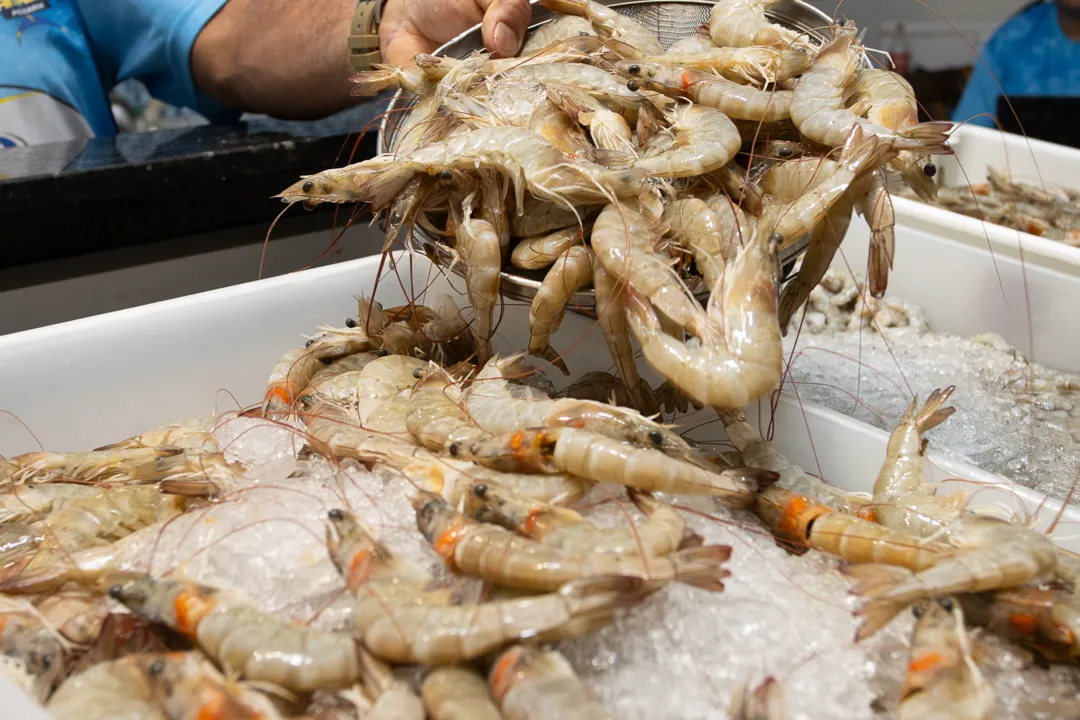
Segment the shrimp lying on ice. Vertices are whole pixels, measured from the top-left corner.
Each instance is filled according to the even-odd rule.
[[[58,481],[100,483],[128,483],[151,482],[156,478],[155,461],[181,454],[182,449],[149,447],[145,448],[123,448],[86,452],[57,453],[49,452],[34,452],[26,453],[4,460],[0,458],[0,489],[11,489],[29,482],[45,483]]]
[[[44,701],[65,672],[64,662],[68,645],[64,638],[54,629],[48,626],[39,612],[28,602],[0,597],[0,674],[5,675],[21,689],[39,702]]]
[[[332,540],[341,548],[354,548],[331,553],[341,570],[349,573],[348,585],[357,589],[356,634],[371,653],[390,662],[403,663],[447,664],[469,660],[526,637],[541,642],[570,637],[609,619],[616,608],[639,602],[651,590],[639,578],[602,576],[568,583],[552,594],[450,607],[448,593],[431,600],[431,592],[420,589],[418,578],[399,577],[399,568],[389,550],[373,541],[352,517],[341,511],[331,511]]]
[[[489,681],[492,694],[499,702],[504,720],[613,720],[613,717],[582,683],[567,660],[555,650],[544,651],[531,646],[515,645],[499,656],[492,668]]]
[[[566,307],[575,293],[589,284],[593,276],[593,255],[591,250],[583,246],[572,246],[549,269],[530,305],[529,318],[529,353],[553,362],[567,376],[569,371],[561,357],[550,345],[550,337],[558,328],[564,315]]]
[[[464,666],[449,666],[434,668],[423,681],[422,696],[426,707],[433,720],[504,720],[488,691],[484,678],[474,670]]]
[[[971,640],[964,625],[964,616],[957,602],[951,597],[942,597],[913,607],[917,619],[911,645],[899,711],[900,720],[983,720],[989,713],[994,703],[994,692],[980,672],[972,656]]]
[[[464,407],[463,394],[458,386],[441,367],[432,364],[413,389],[409,398],[406,420],[407,428],[423,446],[436,452],[441,452],[454,443],[470,443],[489,434],[473,423]]]
[[[122,441],[94,449],[105,450],[127,448],[173,448],[206,452],[217,452],[218,447],[213,435],[219,421],[217,417],[198,417],[184,419],[166,424]]]
[[[876,135],[896,151],[910,150],[931,154],[947,154],[952,153],[947,144],[951,123],[926,123],[906,126],[895,131],[859,117],[855,112],[845,107],[845,97],[861,64],[862,48],[857,42],[854,25],[849,24],[835,30],[834,39],[821,50],[809,69],[797,81],[790,107],[790,118],[806,138],[830,147],[842,146],[857,124],[869,135]]]
[[[576,552],[522,538],[504,528],[477,522],[456,511],[438,495],[420,494],[414,500],[419,528],[454,572],[476,577],[506,587],[537,591],[555,591],[566,583],[592,577],[614,575],[639,578],[658,584],[676,581],[715,591],[723,591],[723,579],[730,574],[721,565],[730,557],[731,547],[718,545],[688,549],[663,557],[642,558],[629,554]]]
[[[110,588],[109,594],[136,614],[164,625],[196,642],[202,651],[226,670],[249,680],[273,683],[290,691],[307,691],[323,688],[346,688],[359,678],[360,670],[351,634],[327,632],[296,625],[263,612],[247,602],[206,586],[139,575]]]
[[[420,489],[440,495],[454,506],[458,506],[464,496],[474,484],[480,483],[490,487],[506,487],[521,495],[543,502],[561,506],[570,505],[581,499],[593,485],[593,481],[571,475],[567,473],[549,474],[534,474],[501,472],[480,466],[466,460],[418,454],[404,460],[391,458],[384,461],[398,469]],[[455,452],[460,452],[458,445],[454,444]]]
[[[709,21],[709,32],[714,43],[721,47],[742,47],[760,45],[781,48],[802,47],[807,48],[812,47],[807,37],[797,31],[769,22],[764,11],[780,0],[721,0],[713,6]]]
[[[630,489],[628,493],[632,501],[647,517],[633,528],[599,528],[587,521],[574,511],[554,506],[518,494],[507,488],[493,487],[475,482],[464,496],[464,513],[478,521],[498,525],[546,545],[567,551],[603,553],[640,554],[650,557],[663,557],[684,546],[700,544],[700,538],[687,528],[685,520],[678,511],[644,493]]]
[[[1030,586],[997,591],[962,595],[957,597],[968,623],[985,628],[993,633],[1037,652],[1052,662],[1073,664],[1080,656],[1080,599],[1073,593],[1057,589],[1045,589]]]

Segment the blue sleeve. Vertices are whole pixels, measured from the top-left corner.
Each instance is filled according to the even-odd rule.
[[[998,97],[1002,94],[995,78],[1002,78],[995,45],[993,37],[982,50],[982,61],[977,62],[953,114],[952,122],[962,122],[994,128]],[[988,116],[974,117],[980,113],[987,113]]]
[[[234,121],[240,116],[239,112],[228,109],[195,87],[191,72],[191,50],[196,38],[206,24],[228,0],[76,0],[86,24],[96,63],[104,80],[110,87],[126,79],[135,78],[143,82],[154,97],[167,103],[194,109],[213,121],[224,122]]]

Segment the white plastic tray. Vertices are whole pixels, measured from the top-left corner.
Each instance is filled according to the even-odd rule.
[[[0,337],[0,381],[6,389],[1,407],[26,422],[49,450],[86,450],[117,440],[170,420],[237,407],[226,389],[244,406],[260,401],[266,377],[276,358],[319,324],[338,323],[356,312],[352,294],[370,293],[378,276],[379,258],[366,258],[337,265]],[[887,434],[831,411],[782,397],[775,417],[775,441],[786,455],[809,471],[849,490],[869,491],[884,455]],[[1002,481],[952,459],[930,454],[932,479],[960,478],[987,487],[978,494],[978,501],[1005,502],[1033,514],[1040,507],[1036,525],[1043,528],[1061,506],[1023,488],[993,489]],[[425,258],[398,256],[400,277],[385,269],[376,297],[387,306],[404,302],[405,296],[449,290],[460,294],[460,282],[443,280]],[[591,320],[570,314],[554,340],[575,375],[612,366],[605,347]],[[524,346],[527,330],[526,307],[507,307],[496,349],[505,352]],[[38,448],[34,440],[12,416],[0,415],[0,452],[8,456]],[[44,716],[20,708],[26,699],[0,675],[0,716],[33,719]],[[718,421],[693,432],[696,439],[717,439],[723,436]],[[765,428],[769,413],[748,407],[750,419]],[[1080,514],[1070,507],[1065,521],[1077,522]],[[1080,550],[1077,541],[1063,539],[1061,544]],[[559,384],[568,382],[555,372],[548,375]]]
[[[893,197],[896,214],[896,259],[887,292],[922,306],[934,330],[968,336],[983,332],[996,332],[1035,361],[1062,370],[1080,373],[1080,340],[1074,332],[1076,308],[1080,307],[1080,249],[902,198]],[[1080,185],[1080,150],[972,126],[963,126],[953,134],[956,159],[942,158],[946,184],[963,181],[956,176],[962,166],[973,184],[986,180],[986,166],[1008,167],[1014,177],[1038,181],[1036,166],[1047,184]],[[833,267],[851,267],[856,273],[865,274],[869,230],[858,217],[853,223]]]

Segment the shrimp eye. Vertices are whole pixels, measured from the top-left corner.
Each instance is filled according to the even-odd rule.
[[[591,35],[592,34],[586,31],[582,31],[578,33],[579,38],[580,37],[587,37]]]
[[[338,508],[334,508],[328,512],[328,516],[330,520],[339,521],[344,519],[344,512]]]
[[[301,190],[306,193],[311,193],[314,188],[314,182],[309,180],[303,183]]]
[[[383,346],[376,351],[376,355],[379,357],[385,357],[389,354],[389,350]]]
[[[422,377],[423,373],[423,369],[418,367],[413,370],[412,374],[413,378],[418,379]]]
[[[456,457],[459,451],[459,445],[455,442],[450,445],[448,449],[449,454]]]
[[[473,487],[473,494],[477,497],[481,498],[485,497],[488,491],[488,486],[484,484],[478,484]]]
[[[924,174],[929,178],[933,178],[937,172],[937,168],[935,164],[931,162],[928,162],[923,169]]]
[[[345,323],[346,327],[351,329],[356,327],[357,325],[356,321],[352,317],[346,318]]]
[[[313,398],[308,394],[303,394],[299,399],[302,405],[308,407],[313,403]]]
[[[320,362],[325,365],[329,365],[333,363],[334,359],[330,357],[326,357],[324,358],[320,358]]]
[[[912,613],[915,618],[920,618],[925,613],[925,609],[921,606],[917,605],[912,607]]]
[[[44,669],[47,670],[51,669],[53,662],[53,657],[50,655],[45,655],[41,657],[41,663]]]
[[[309,347],[315,343],[317,341],[313,338],[311,339],[310,339],[305,343],[305,347]]]
[[[792,148],[786,146],[782,147],[778,150],[778,155],[783,158],[787,158],[792,156],[793,152]]]
[[[155,675],[159,675],[163,673],[165,668],[164,662],[160,661],[155,661],[149,668],[150,674]]]
[[[639,85],[636,81],[632,80],[627,83],[627,89],[633,92],[639,90]]]
[[[636,75],[640,73],[641,69],[640,65],[632,64],[627,69],[628,73],[632,75]]]
[[[954,601],[950,598],[941,598],[938,602],[941,607],[948,612],[952,612],[954,608]]]
[[[121,600],[123,595],[123,586],[118,584],[110,587],[108,591],[109,596],[114,599]]]
[[[663,440],[663,436],[659,430],[652,430],[648,432],[648,438],[653,444],[658,446],[662,444]]]
[[[445,169],[437,172],[437,178],[441,180],[450,180],[453,178],[453,174],[449,169]]]

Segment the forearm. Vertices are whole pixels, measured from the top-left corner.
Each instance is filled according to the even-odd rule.
[[[294,0],[229,0],[201,32],[193,46],[191,60],[193,78],[197,87],[230,108],[267,114],[284,119],[316,119],[344,109],[354,103],[349,93],[348,34],[357,0],[319,0],[315,2],[298,2]]]

